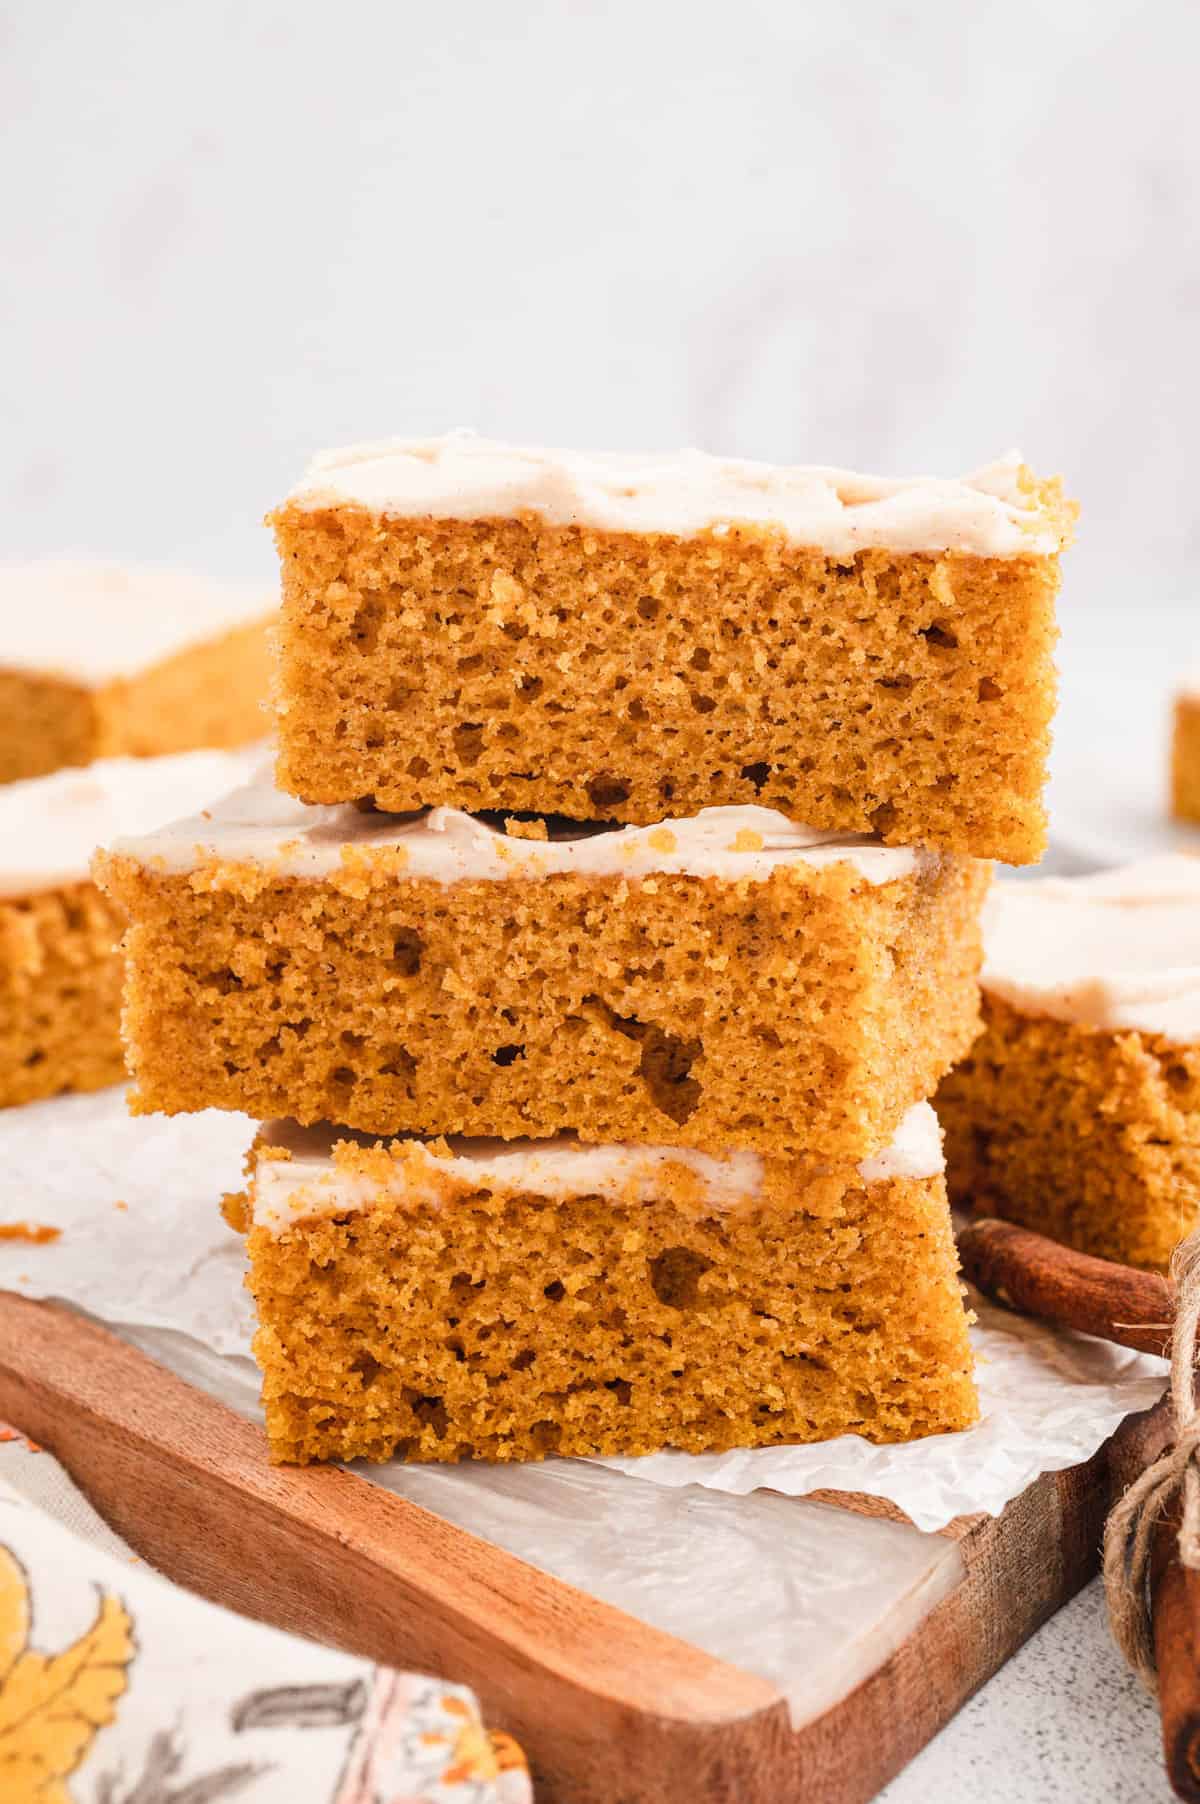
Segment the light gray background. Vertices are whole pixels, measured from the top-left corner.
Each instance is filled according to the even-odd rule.
[[[518,438],[636,448],[685,444],[758,457],[955,474],[1017,443],[1040,470],[1062,470],[1087,511],[1067,598],[1188,594],[1200,554],[1192,470],[1200,445],[1193,344],[1200,289],[1200,187],[1192,123],[1200,12],[1189,0],[637,0],[344,1],[334,8],[292,0],[7,1],[2,13],[4,435],[0,463],[6,549],[24,554],[61,548],[187,560],[232,576],[271,570],[261,517],[320,445],[463,424]]]
[[[1018,443],[1040,471],[1062,470],[1086,511],[1064,591],[1068,749],[1079,808],[1089,784],[1091,696],[1102,696],[1106,753],[1121,739],[1123,654],[1156,659],[1140,742],[1142,818],[1158,807],[1160,743],[1153,699],[1194,640],[1200,532],[1194,485],[1200,430],[1193,347],[1200,296],[1200,189],[1193,122],[1200,11],[1190,0],[909,0],[459,0],[446,4],[217,0],[9,0],[0,11],[0,115],[4,120],[0,498],[5,557],[68,551],[187,562],[233,578],[271,573],[263,516],[320,445],[463,424],[511,437],[635,449],[689,444],[756,457],[954,474]],[[1154,1716],[1108,1650],[1094,1595],[1059,1618],[896,1786],[895,1799],[1114,1800],[1159,1796]]]

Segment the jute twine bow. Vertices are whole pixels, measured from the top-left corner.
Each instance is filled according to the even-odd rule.
[[[1123,1654],[1151,1691],[1157,1688],[1148,1579],[1154,1531],[1160,1518],[1178,1499],[1181,1503],[1181,1525],[1178,1538],[1179,1557],[1186,1568],[1200,1569],[1200,1414],[1196,1400],[1197,1335],[1200,1330],[1200,1235],[1197,1231],[1178,1246],[1169,1270],[1175,1291],[1175,1318],[1171,1353],[1170,1392],[1174,1425],[1174,1443],[1132,1483],[1110,1513],[1104,1536],[1104,1579],[1111,1630]]]

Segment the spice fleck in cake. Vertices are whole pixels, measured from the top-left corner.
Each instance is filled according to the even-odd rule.
[[[541,1138],[572,1129],[590,1142],[623,1141],[857,1158],[885,1146],[909,1106],[925,1097],[978,1031],[979,907],[989,870],[975,861],[808,831],[761,807],[715,809],[652,827],[593,830],[549,820],[500,823],[445,809],[400,818],[352,807],[307,807],[263,784],[242,790],[202,817],[115,847],[97,862],[100,882],[129,914],[126,1025],[139,1110],[237,1109],[261,1119],[333,1120],[370,1133],[473,1134]]]
[[[497,1141],[363,1143],[336,1131],[277,1125],[263,1132],[252,1155],[249,1193],[226,1206],[232,1221],[247,1232],[268,1433],[274,1459],[517,1460],[557,1454],[638,1454],[669,1446],[700,1451],[860,1434],[873,1441],[897,1441],[970,1426],[977,1413],[967,1329],[946,1202],[938,1121],[926,1103],[911,1110],[889,1150],[858,1167],[831,1169],[744,1153],[718,1158],[679,1149]]]
[[[232,747],[264,737],[268,674],[267,624],[274,616],[275,596],[220,587],[184,571],[48,561],[0,568],[0,783],[37,776],[65,766],[82,766],[102,757],[159,755],[203,747]]]
[[[951,1196],[1004,1215],[1095,1255],[1145,1267],[1164,1267],[1178,1241],[1200,1224],[1200,860],[1176,855],[1084,878],[998,884],[985,912],[984,1034],[939,1091],[938,1110],[945,1127]]]
[[[1171,792],[1172,812],[1178,820],[1200,824],[1200,674],[1193,676],[1175,698],[1172,739]]]
[[[0,788],[0,1106],[9,1106],[74,1090],[92,1090],[119,1081],[125,1072],[119,1025],[122,964],[118,946],[124,924],[122,913],[89,879],[88,865],[97,844],[119,832],[146,829],[184,808],[197,807],[246,773],[246,762],[229,753],[195,752],[159,759],[101,761],[85,771],[69,770]]]
[[[1055,687],[1052,659],[1060,556],[1075,514],[1056,481],[1037,480],[1015,455],[961,480],[886,480],[829,469],[744,463],[687,452],[657,457],[528,450],[457,434],[441,439],[368,445],[323,455],[273,517],[284,575],[277,700],[280,785],[304,800],[329,804],[373,795],[380,807],[530,810],[645,824],[708,806],[761,802],[820,829],[877,833],[889,843],[928,845],[1016,863],[1035,861],[1044,847],[1043,781]]]

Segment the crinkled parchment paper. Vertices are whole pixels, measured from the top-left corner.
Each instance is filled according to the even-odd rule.
[[[119,1089],[4,1112],[0,1117],[0,1220],[25,1219],[63,1229],[59,1241],[39,1246],[0,1241],[0,1287],[68,1301],[113,1324],[176,1330],[225,1355],[247,1354],[253,1313],[242,1283],[242,1246],[217,1213],[219,1197],[240,1184],[242,1160],[254,1129],[245,1117],[221,1115],[128,1118]],[[1162,1392],[1164,1362],[1022,1319],[975,1298],[979,1321],[974,1331],[983,1419],[975,1429],[898,1446],[874,1446],[853,1435],[811,1446],[766,1448],[702,1456],[673,1452],[601,1463],[661,1486],[700,1486],[741,1496],[765,1487],[794,1497],[820,1489],[867,1492],[892,1501],[921,1529],[935,1530],[960,1513],[998,1512],[1040,1474],[1088,1459],[1126,1414],[1150,1406]]]
[[[623,1462],[549,1460],[537,1465],[367,1466],[364,1476],[608,1602],[780,1687],[797,1726],[816,1717],[882,1664],[909,1632],[962,1579],[962,1556],[955,1540],[924,1532],[963,1512],[997,1511],[1041,1472],[1089,1457],[1125,1413],[1153,1403],[1162,1388],[1162,1363],[1020,1321],[983,1306],[976,1334],[984,1420],[974,1431],[883,1449],[849,1436],[822,1446],[758,1450],[723,1456],[664,1454]],[[0,1239],[0,1288],[64,1300],[101,1319],[189,1380],[249,1416],[257,1415],[257,1374],[246,1356],[253,1325],[240,1242],[218,1216],[220,1194],[237,1187],[253,1124],[235,1115],[129,1119],[120,1090],[0,1112],[0,1219],[61,1228],[60,1238],[41,1245]],[[870,1492],[899,1504],[919,1527],[862,1516],[802,1498],[815,1487]]]

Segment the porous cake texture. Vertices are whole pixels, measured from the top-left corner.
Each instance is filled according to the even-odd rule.
[[[670,1446],[697,1452],[860,1434],[877,1443],[969,1427],[977,1413],[967,1328],[946,1204],[937,1120],[925,1104],[910,1113],[892,1149],[856,1170],[740,1154],[718,1159],[676,1149],[548,1143],[360,1141],[288,1124],[265,1130],[251,1156],[249,1193],[227,1205],[232,1221],[247,1232],[268,1438],[275,1461],[402,1457],[412,1461],[533,1459],[549,1454],[634,1455]]]
[[[1173,719],[1171,774],[1171,802],[1173,815],[1180,820],[1200,824],[1200,677],[1196,677],[1176,698]]]
[[[878,1150],[978,1031],[979,906],[989,871],[975,861],[808,832],[765,808],[717,809],[650,828],[595,830],[541,818],[504,824],[445,809],[399,818],[359,809],[307,807],[264,786],[251,786],[200,818],[115,847],[98,861],[99,881],[130,917],[125,1021],[138,1110],[174,1112],[214,1106],[311,1123],[330,1119],[365,1132],[547,1137],[569,1129],[588,1139],[856,1158]]]
[[[275,596],[222,588],[182,571],[48,561],[0,568],[0,782],[10,782],[113,757],[163,755],[195,748],[239,746],[263,737],[268,680],[267,624],[274,618]]]
[[[1026,863],[1044,849],[1043,781],[1054,697],[1054,602],[1074,512],[1056,481],[1037,480],[1015,455],[961,480],[886,480],[823,468],[767,466],[684,453],[660,457],[534,451],[455,434],[442,439],[363,446],[321,456],[274,516],[284,586],[276,696],[280,785],[310,803],[374,798],[380,807],[533,810],[643,824],[708,806],[759,802],[815,827]]]
[[[984,1033],[938,1092],[937,1105],[945,1130],[951,1198],[1009,1218],[1097,1256],[1147,1268],[1165,1268],[1175,1245],[1200,1224],[1200,860],[1181,856],[1153,860],[1094,877],[997,885],[985,912]]]
[[[93,1090],[119,1081],[125,1069],[119,1026],[122,967],[118,946],[125,921],[118,907],[98,891],[88,876],[89,859],[99,842],[121,831],[148,827],[184,807],[194,807],[246,772],[245,762],[228,754],[199,752],[161,759],[104,761],[85,772],[67,771],[0,790],[0,1107],[23,1103],[69,1091]]]
[[[123,925],[119,911],[87,880],[24,898],[0,897],[0,1108],[73,1091],[91,1091],[119,1082],[125,1070],[119,1027],[122,972],[118,947]]]

